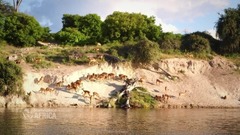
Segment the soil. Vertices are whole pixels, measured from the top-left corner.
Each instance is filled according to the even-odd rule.
[[[165,103],[159,102],[159,107],[183,107],[187,108],[198,107],[240,107],[240,73],[235,70],[239,70],[239,68],[225,58],[216,55],[212,60],[200,60],[185,58],[177,58],[165,59],[144,68],[134,68],[129,64],[118,64],[112,65],[107,63],[97,64],[95,65],[69,66],[58,64],[53,68],[43,69],[37,70],[32,68],[29,64],[21,63],[21,66],[24,71],[24,89],[27,93],[32,95],[29,98],[29,102],[32,107],[66,106],[88,106],[90,103],[90,99],[82,96],[82,89],[90,91],[90,93],[96,92],[100,95],[101,99],[108,99],[112,93],[122,89],[125,83],[121,80],[117,79],[108,79],[92,81],[86,80],[88,79],[83,80],[82,88],[77,91],[79,92],[67,91],[66,86],[72,82],[74,82],[80,78],[86,78],[88,74],[114,73],[117,77],[120,73],[126,75],[130,78],[135,78],[139,79],[142,78],[143,82],[141,83],[137,83],[137,86],[146,88],[154,96],[160,96],[164,94],[170,95],[170,98]],[[29,106],[17,98],[9,102],[9,106]],[[42,88],[46,88],[49,87],[56,89],[56,93],[50,93],[44,94],[38,91]],[[63,85],[60,87],[56,87],[56,83],[63,80]],[[6,99],[0,98],[0,101],[3,107],[4,103],[8,102]],[[40,77],[44,77],[43,81],[42,81],[37,84],[36,82]],[[160,84],[156,84],[156,79],[160,79],[162,81]],[[91,104],[95,105],[98,101],[97,99]]]

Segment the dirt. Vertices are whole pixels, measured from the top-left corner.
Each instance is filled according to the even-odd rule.
[[[24,90],[28,93],[32,92],[29,100],[32,107],[58,106],[82,106],[89,105],[90,101],[89,98],[84,98],[82,95],[82,89],[89,90],[90,93],[97,92],[103,100],[110,97],[111,93],[119,90],[123,87],[124,83],[123,81],[117,79],[111,80],[113,79],[98,80],[94,81],[84,80],[82,87],[78,92],[70,92],[66,90],[66,86],[80,78],[85,78],[88,74],[114,73],[117,77],[120,73],[126,75],[130,78],[143,78],[143,83],[137,83],[137,87],[146,87],[153,96],[166,94],[172,96],[164,103],[159,102],[159,107],[174,106],[179,107],[183,106],[198,107],[240,107],[240,73],[235,71],[239,68],[226,59],[216,55],[211,61],[182,58],[177,58],[165,59],[147,67],[148,68],[134,68],[127,64],[110,65],[106,63],[99,65],[69,66],[58,64],[53,68],[37,70],[32,68],[29,64],[23,63],[21,65],[24,71]],[[55,93],[44,94],[39,92],[40,88],[45,88],[50,87],[57,89]],[[55,83],[64,80],[63,86],[59,87],[55,87]],[[36,81],[43,76],[44,80],[37,84]],[[160,79],[162,83],[156,85],[156,79]],[[17,104],[14,100],[12,104]],[[5,100],[0,99],[1,103]],[[97,102],[96,99],[93,104]]]

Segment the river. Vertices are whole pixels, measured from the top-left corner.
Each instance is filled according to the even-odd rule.
[[[23,135],[64,135],[81,134],[85,135],[92,134],[134,134],[140,135],[153,134],[179,134],[186,135],[193,134],[191,135],[206,134],[240,134],[240,109],[131,109],[127,110],[117,109],[84,108],[46,108],[8,109],[0,108],[0,135],[6,135],[18,134]]]

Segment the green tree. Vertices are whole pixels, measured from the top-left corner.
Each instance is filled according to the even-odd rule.
[[[210,35],[211,34],[206,31],[202,32],[196,31],[198,32],[193,32],[192,34],[201,36],[202,37],[208,40],[210,44],[211,49],[216,52],[219,52],[219,48],[220,42],[219,44],[220,41],[214,38]]]
[[[5,2],[2,0],[0,0],[0,40],[4,40],[5,34],[4,27],[6,16],[6,15],[11,14],[14,10],[14,9],[9,3]]]
[[[9,3],[5,2],[2,0],[0,0],[0,14],[8,14],[13,12],[14,10],[14,9]]]
[[[0,61],[0,94],[5,96],[8,95],[13,94],[17,94],[19,95],[24,94],[24,91],[22,87],[23,79],[23,73],[20,67],[19,67],[14,63],[9,61],[1,60]]]
[[[160,38],[163,32],[162,31],[161,25],[159,23],[158,27],[156,24],[155,26],[155,17],[152,16],[148,18],[145,20],[149,23],[146,24],[148,25],[146,31],[146,36],[149,40],[157,42]]]
[[[79,21],[81,17],[81,16],[78,15],[64,14],[62,20],[63,26],[63,30],[66,28],[70,28],[68,27],[73,28],[78,28],[79,26]]]
[[[95,43],[100,41],[101,40],[102,32],[101,25],[102,27],[102,22],[100,16],[99,16],[96,14],[88,14],[84,16],[75,15],[65,14],[64,13],[62,20],[63,26],[63,30],[67,28],[76,28],[79,32],[83,34],[87,37],[89,38],[85,40],[86,45],[87,44],[95,44]]]
[[[200,53],[209,53],[211,50],[209,41],[205,38],[202,37],[198,35],[192,34],[188,34],[184,36],[183,39],[182,45],[181,48],[183,51],[197,52]]]
[[[5,16],[0,13],[0,18],[3,18],[1,19],[0,20],[0,40],[3,40],[5,36],[4,27],[5,22],[4,17]]]
[[[80,32],[75,28],[65,28],[65,29],[60,31],[56,33],[55,37],[55,41],[56,40],[62,44],[67,45],[77,45],[84,44],[86,42],[87,38],[84,34]]]
[[[88,44],[95,44],[95,43],[100,41],[102,33],[102,28],[101,30],[102,22],[100,16],[99,16],[96,14],[88,14],[85,16],[81,17],[79,21],[79,25],[78,27],[79,31],[88,37],[89,37],[88,42],[87,40]]]
[[[13,13],[13,14],[6,16],[5,25],[4,23],[5,40],[9,43],[13,44],[16,46],[24,47],[25,46],[31,46],[36,44],[37,40],[41,39],[44,33],[44,30],[36,20],[34,17],[21,13]]]
[[[181,44],[181,40],[182,36],[181,34],[174,34],[170,32],[166,32],[168,33],[163,33],[158,43],[159,43],[160,49],[165,50],[176,50],[180,49]]]
[[[22,2],[22,0],[13,0],[13,6],[15,11],[18,12],[20,6]]]
[[[157,41],[160,36],[162,32],[161,26],[156,26],[155,23],[155,18],[153,17],[148,17],[139,13],[138,13],[117,12],[117,11],[112,14],[108,16],[105,20],[103,24],[103,35],[105,42],[110,42],[117,41],[122,42],[130,40],[138,40],[147,38],[150,40]]]
[[[221,40],[222,41],[220,47],[222,53],[240,53],[240,3],[235,10],[235,8],[229,8],[224,10],[224,14],[220,14],[219,13],[220,17],[216,23],[217,35]]]
[[[134,58],[133,62],[136,63],[148,64],[156,60],[157,60],[157,59],[159,55],[159,48],[158,44],[149,40],[143,40],[141,41],[140,41],[135,45],[134,52],[135,50],[134,54]]]

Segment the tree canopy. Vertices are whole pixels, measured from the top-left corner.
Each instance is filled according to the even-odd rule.
[[[12,94],[20,94],[20,95],[24,93],[23,88],[22,90],[23,73],[20,67],[19,67],[15,64],[14,63],[9,61],[5,61],[0,59],[0,71],[1,69],[0,76],[0,95],[4,95],[4,96]]]
[[[181,34],[175,34],[168,32],[167,33],[163,33],[158,43],[159,43],[160,49],[169,50],[175,50],[180,49],[181,44],[181,40],[182,36]]]
[[[96,14],[88,14],[84,16],[77,15],[65,14],[64,14],[62,19],[63,25],[63,30],[67,28],[75,28],[87,38],[83,40],[86,40],[85,43],[90,44],[95,44],[96,42],[100,42],[102,34],[102,28],[101,30],[102,22],[100,16],[99,16]]]
[[[77,30],[76,28],[66,27],[68,28],[66,28],[62,30],[57,33],[56,32],[55,39],[58,41],[62,44],[65,45],[80,45],[84,43],[85,43],[86,39],[87,39],[85,35]]]
[[[192,33],[193,34],[188,34],[183,37],[183,42],[181,48],[184,51],[196,52],[201,53],[209,53],[211,50],[209,41],[205,38],[199,35]]]
[[[34,17],[21,13],[14,13],[6,16],[4,25],[3,29],[5,33],[5,37],[4,39],[9,43],[11,43],[17,46],[31,46],[36,44],[37,40],[41,39],[44,33],[44,30],[37,21]]]
[[[14,11],[14,7],[12,6],[8,3],[2,0],[0,0],[0,14],[8,14],[13,12]]]
[[[147,38],[154,41],[158,40],[162,32],[161,26],[156,26],[155,23],[155,18],[153,17],[148,17],[139,13],[135,13],[121,12],[115,11],[114,13],[108,16],[105,20],[103,24],[103,36],[105,40],[114,41],[122,41],[120,42],[131,40],[137,40]]]
[[[235,10],[235,8],[231,8],[225,9],[223,14],[219,14],[220,16],[216,24],[217,32],[217,36],[222,40],[221,44],[221,48],[220,48],[223,53],[240,53],[240,3]]]

